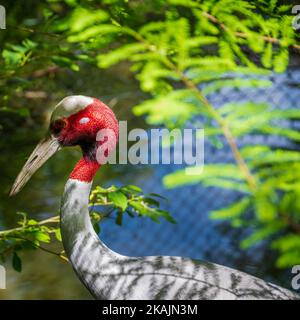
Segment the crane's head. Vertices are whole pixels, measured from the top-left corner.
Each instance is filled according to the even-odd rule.
[[[82,149],[84,158],[91,163],[95,163],[102,164],[108,156],[109,152],[114,149],[117,141],[119,129],[118,128],[118,122],[112,110],[98,99],[79,95],[74,95],[65,98],[57,104],[51,116],[49,129],[46,135],[36,147],[30,156],[17,177],[10,191],[10,195],[14,195],[18,193],[35,172],[54,154],[63,147],[79,145]],[[102,152],[98,152],[100,147]]]

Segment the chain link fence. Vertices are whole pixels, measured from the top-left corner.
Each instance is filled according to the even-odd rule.
[[[240,240],[250,234],[251,229],[237,229],[230,227],[229,222],[210,220],[209,211],[221,208],[231,203],[239,197],[239,192],[210,187],[205,188],[200,185],[189,186],[168,190],[163,187],[162,179],[165,175],[178,169],[177,165],[159,165],[155,166],[136,166],[112,183],[121,184],[135,184],[141,186],[145,192],[154,192],[162,195],[170,200],[163,205],[173,216],[178,224],[172,224],[163,220],[159,225],[148,219],[132,219],[125,214],[122,227],[117,226],[111,218],[104,221],[101,236],[103,240],[109,247],[122,254],[134,256],[157,255],[170,255],[191,257],[229,266],[249,273],[289,288],[291,275],[288,270],[279,270],[274,267],[276,254],[268,248],[268,243],[261,243],[247,250],[242,250],[239,245]],[[275,108],[297,108],[300,97],[299,85],[300,81],[300,70],[295,69],[283,74],[273,74],[267,78],[273,81],[273,86],[266,88],[223,89],[219,92],[210,96],[209,101],[217,107],[227,102],[234,102],[239,103],[249,101],[271,104]],[[299,147],[283,138],[272,136],[253,135],[244,137],[239,140],[239,146],[250,143],[263,143],[272,146],[297,149]],[[214,147],[206,140],[205,145],[205,163],[212,163],[233,162],[234,160],[228,146],[225,141],[222,150]],[[300,129],[298,122],[290,121],[287,125]]]

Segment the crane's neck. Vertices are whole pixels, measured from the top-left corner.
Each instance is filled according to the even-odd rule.
[[[83,157],[77,164],[71,174],[66,184],[62,201],[61,212],[61,231],[64,248],[67,255],[74,269],[83,283],[87,286],[89,290],[93,293],[93,274],[98,271],[99,264],[118,259],[122,257],[105,246],[95,232],[91,222],[88,209],[89,197],[92,184],[92,180],[98,168],[100,167],[98,163],[92,161],[87,158]]]
[[[76,180],[81,182],[92,183],[92,181],[98,169],[100,168],[100,164],[95,160],[88,159],[90,158],[86,156],[83,156],[78,162],[70,175],[70,179]]]
[[[74,250],[76,243],[81,240],[79,239],[87,234],[95,235],[92,224],[90,220],[88,208],[89,200],[89,196],[91,189],[93,178],[100,166],[96,161],[90,161],[87,157],[83,157],[76,165],[71,174],[65,186],[62,202],[61,211],[61,231],[65,250],[69,258]]]
[[[68,258],[73,254],[76,247],[76,244],[83,240],[83,239],[87,234],[91,235],[95,234],[90,219],[88,209],[88,201],[92,183],[90,182],[79,181],[79,180],[69,178],[65,186],[62,202],[61,211],[61,231],[64,248]]]

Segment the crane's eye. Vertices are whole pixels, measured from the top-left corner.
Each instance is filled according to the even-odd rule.
[[[57,135],[62,131],[60,130],[64,129],[67,125],[68,124],[67,119],[59,119],[57,120],[56,120],[50,124],[50,128],[51,132],[55,135]]]
[[[89,122],[91,120],[87,117],[84,117],[80,119],[79,122],[81,124],[85,124]]]

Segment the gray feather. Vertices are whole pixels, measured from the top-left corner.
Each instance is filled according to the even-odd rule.
[[[162,256],[152,257],[127,257],[112,251],[99,239],[91,224],[88,211],[88,200],[91,184],[69,179],[67,182],[62,203],[61,216],[61,225],[64,247],[74,269],[80,279],[96,299],[158,299],[162,300],[181,299],[278,299],[300,299],[297,294],[242,272],[219,265],[186,258]]]

